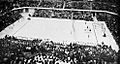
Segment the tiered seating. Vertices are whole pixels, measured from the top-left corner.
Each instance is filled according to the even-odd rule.
[[[21,16],[19,11],[11,11],[13,12],[9,12],[2,16],[0,16],[0,25],[1,23],[0,28],[1,26],[0,31],[7,27],[8,26],[21,18],[23,16]]]
[[[63,62],[69,63],[70,62],[74,64],[83,63],[96,63],[94,62],[101,64],[102,61],[105,62],[114,64],[116,61],[116,52],[109,47],[105,45],[103,45],[95,47],[87,46],[83,46],[76,44],[70,44],[66,45],[62,44],[54,44],[50,45],[44,44],[46,46],[43,46],[42,41],[43,40],[30,40],[18,39],[15,37],[5,37],[4,39],[0,39],[0,64],[4,63],[5,64],[24,64],[22,63],[30,64],[42,62],[44,63],[49,60],[51,59],[51,58],[45,58],[48,57],[52,57],[52,58],[52,62],[54,63],[58,61]],[[6,27],[22,17],[19,13],[20,13],[19,11],[15,12],[11,12],[10,13],[11,9],[21,7],[37,7],[54,8],[73,9],[91,9],[91,4],[93,10],[105,10],[113,12],[118,12],[119,6],[113,3],[104,3],[104,1],[101,2],[97,1],[92,3],[92,4],[89,2],[71,2],[61,2],[41,2],[37,1],[35,2],[27,1],[25,2],[0,2],[0,31],[4,29]],[[33,16],[33,17],[37,17],[54,18],[61,18],[68,19],[81,20],[92,21],[92,13],[94,12],[79,12],[75,11],[51,10],[36,10]],[[118,32],[118,20],[116,19],[120,18],[109,14],[103,13],[97,13],[97,15],[96,16],[98,21],[105,21],[108,27],[119,45],[119,37],[120,39]],[[37,57],[41,57],[41,60],[34,59]],[[50,41],[50,43],[55,43],[52,41]],[[114,0],[110,0],[112,1]],[[5,4],[2,4],[3,3]]]
[[[52,10],[48,9],[50,10],[42,9],[43,10],[39,9],[36,9],[34,15],[33,13],[33,17],[43,17],[47,18],[45,17],[50,18],[57,18],[68,19],[81,20],[92,21],[93,20],[92,17],[92,12],[84,11],[75,11],[61,10]]]
[[[104,63],[102,64],[108,63],[112,63],[112,64],[116,63],[117,56],[115,51],[110,47],[107,47],[109,46],[103,44],[103,45],[94,46],[80,45],[76,43],[67,44],[57,43],[53,42],[55,41],[45,40],[45,41],[41,39],[28,40],[20,39],[15,38],[17,37],[9,36],[4,37],[6,38],[0,39],[1,44],[0,42],[0,63],[3,64],[1,63],[14,64],[24,64],[22,63],[29,64],[36,64],[41,63],[46,64],[44,63],[50,64],[65,63],[65,64],[69,63],[74,64],[84,63],[87,64],[85,63],[91,64],[96,63],[101,64],[102,61]]]

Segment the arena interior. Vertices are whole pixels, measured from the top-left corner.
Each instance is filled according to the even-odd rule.
[[[120,16],[119,11],[120,7],[117,0],[0,0],[0,64],[120,64],[120,53],[119,49],[120,45],[119,28],[119,20]]]

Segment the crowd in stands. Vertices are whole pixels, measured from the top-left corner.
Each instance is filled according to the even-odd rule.
[[[36,9],[34,15],[33,13],[33,17],[40,17],[53,18],[57,18],[68,19],[81,20],[92,21],[93,20],[92,17],[92,12],[86,11],[75,11],[61,10],[52,10],[48,9],[50,10],[46,9],[48,10],[44,9],[40,10],[42,9]]]
[[[112,3],[108,2],[110,3],[97,1],[95,2],[96,1],[92,2],[89,2],[85,1],[87,2],[81,1],[46,1],[42,0],[44,1],[29,1],[23,2],[25,1],[20,1],[14,4],[16,8],[17,7],[38,7],[53,8],[57,8],[72,9],[87,9],[100,10],[104,10],[114,12],[118,13],[117,12],[119,11],[119,7],[116,3],[110,2]]]
[[[27,2],[19,2],[17,3],[17,7],[40,7],[53,8],[57,8],[72,9],[87,9],[100,10],[104,10],[108,11],[115,12],[117,13],[119,10],[119,6],[113,3],[99,2],[91,2],[77,1],[31,1]]]
[[[74,2],[70,1],[65,4],[65,8],[70,9],[90,9],[91,5],[90,2],[77,1],[79,2],[73,1]]]
[[[18,20],[23,16],[20,15],[20,11],[11,11],[13,12],[9,12],[1,16],[0,17],[0,32],[2,30],[13,23]]]
[[[117,13],[119,10],[119,5],[113,2],[109,3],[111,2],[106,3],[108,2],[92,1],[94,2],[84,1],[68,1],[70,0],[66,1],[62,0],[64,1],[50,1],[46,0],[48,1],[42,0],[40,1],[22,1],[8,2],[10,4],[9,8],[6,9],[8,9],[22,7],[38,7],[53,8],[57,8],[72,9],[85,9],[100,10],[104,10],[108,11],[115,12]]]
[[[42,44],[43,41],[41,40],[30,40],[18,39],[15,37],[13,37],[9,36],[11,37],[6,37],[2,39],[0,39],[0,64],[35,64],[42,63],[47,64],[48,61],[51,64],[61,64],[61,63],[58,62],[63,62],[62,64],[65,64],[63,63],[69,64],[67,63],[77,64],[81,63],[82,64],[86,64],[86,63],[90,64],[99,63],[97,64],[106,63],[110,63],[114,64],[116,61],[116,52],[109,47],[105,45],[101,45],[94,47],[84,45],[72,44],[65,45],[63,44],[54,44],[53,40],[49,42],[53,44],[52,45]],[[19,11],[10,11],[14,8],[25,7],[39,7],[54,8],[73,9],[86,9],[101,10],[105,10],[114,12],[118,12],[119,7],[113,4],[110,5],[110,3],[93,2],[92,5],[92,9],[91,6],[91,2],[76,2],[68,1],[64,2],[64,1],[57,2],[53,2],[41,1],[43,2],[38,1],[34,2],[35,1],[27,1],[25,2],[0,2],[0,31],[7,27],[9,25],[13,23],[22,17],[19,13],[21,12]],[[92,16],[93,12],[74,11],[60,10],[52,10],[36,9],[34,14],[33,17],[38,17],[55,18],[72,19],[77,20],[81,20],[92,21],[93,20]],[[120,47],[120,42],[118,34],[118,17],[109,14],[103,13],[97,13],[97,15],[96,16],[98,21],[105,21],[109,29],[119,45]],[[44,42],[47,43],[48,41]]]
[[[12,5],[16,6],[15,7],[15,8],[22,7],[38,7],[36,6],[40,3],[37,1],[16,1],[16,3]]]
[[[9,36],[5,36],[5,38],[1,38],[0,41],[0,64],[107,64],[105,63],[112,64],[117,64],[117,55],[116,51],[111,48],[111,46],[104,45],[104,42],[102,45],[92,46],[84,45],[80,45],[74,42],[74,43],[67,44],[58,42],[59,43],[50,40],[36,39],[31,40],[21,39],[16,38],[18,37]]]
[[[0,31],[1,31],[8,26],[13,23],[17,20],[21,18],[22,17],[19,13],[21,12],[19,11],[11,11],[14,7],[15,6],[12,4],[16,4],[14,2],[0,1]]]
[[[119,9],[119,6],[117,5],[112,4],[114,3],[110,3],[98,2],[93,2],[92,5],[92,9],[95,10],[101,10],[114,12],[118,13]]]
[[[63,6],[64,2],[59,1],[61,2],[51,2],[43,1],[45,2],[41,2],[39,6],[39,7],[43,7],[52,8],[63,8]]]
[[[2,1],[4,2],[0,1],[0,16],[2,16],[2,14],[6,14],[5,13],[10,11],[10,10],[14,8],[13,5],[13,3],[6,2]]]
[[[62,1],[55,2],[49,1],[25,1],[27,2],[22,1],[18,1],[13,5],[17,8],[18,7],[39,7],[52,8],[63,8],[63,6],[64,2]]]

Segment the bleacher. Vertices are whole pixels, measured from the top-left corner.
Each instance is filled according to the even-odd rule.
[[[44,41],[41,39],[29,40],[19,39],[13,36],[6,36],[5,38],[1,38],[0,41],[0,64],[37,64],[41,63],[43,64],[47,63],[48,64],[60,64],[64,63],[69,64],[107,64],[105,63],[112,64],[117,64],[117,58],[118,60],[117,54],[118,56],[117,52],[103,43],[103,45],[99,45],[95,47],[91,46],[86,46],[77,44],[76,42],[73,44],[60,44],[62,43],[57,44],[53,41]],[[60,1],[56,2],[52,1],[15,1],[9,1],[0,2],[0,24],[0,31],[4,30],[6,27],[12,24],[19,19],[23,17],[20,15],[21,11],[19,10],[12,11],[12,9],[23,7],[38,7],[47,8],[68,9],[72,9],[95,10],[100,10],[107,11],[111,12],[118,13],[119,9],[119,5],[114,1],[113,0],[110,1],[97,0],[93,2],[74,1]],[[93,21],[92,15],[94,15],[94,12],[75,11],[57,10],[36,9],[32,17],[36,17],[49,18],[65,19],[80,20]],[[110,31],[114,37],[114,38],[118,44],[120,46],[118,32],[118,25],[119,19],[118,21],[119,15],[114,15],[106,13],[96,12],[96,17],[98,21],[105,21]],[[112,1],[112,3],[107,3],[110,2],[111,2]],[[4,3],[6,4],[1,4]]]

